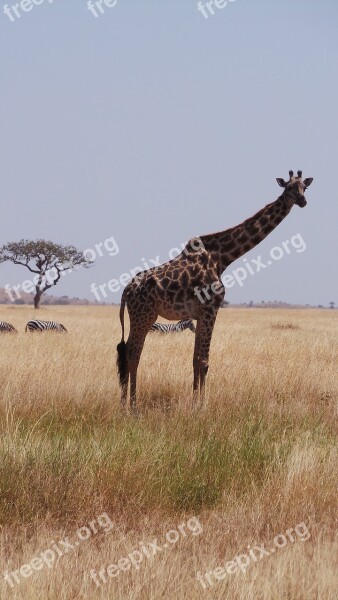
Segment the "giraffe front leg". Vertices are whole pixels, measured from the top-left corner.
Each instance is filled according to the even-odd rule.
[[[200,361],[200,405],[202,409],[206,406],[206,402],[205,400],[206,396],[205,391],[205,381],[206,377],[209,367],[208,359]]]
[[[200,375],[199,357],[200,337],[200,330],[199,321],[197,321],[197,326],[196,330],[194,351],[193,362],[193,397],[192,410],[195,410],[198,404],[199,391]]]
[[[200,394],[200,406],[205,408],[205,383],[206,377],[209,367],[209,354],[212,335],[215,322],[218,310],[211,311],[208,311],[201,320],[201,337],[199,353],[199,372]]]

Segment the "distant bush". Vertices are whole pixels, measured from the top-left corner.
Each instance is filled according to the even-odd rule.
[[[68,297],[61,297],[59,298],[55,298],[51,303],[51,304],[56,305],[69,305],[70,303],[70,301]]]

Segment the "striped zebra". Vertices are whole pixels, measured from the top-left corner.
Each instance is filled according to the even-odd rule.
[[[26,332],[28,331],[32,332],[37,331],[41,332],[46,331],[48,331],[67,332],[66,328],[61,324],[56,322],[51,321],[31,320],[27,323],[25,330]]]
[[[165,324],[156,322],[150,327],[150,332],[169,333],[181,332],[186,329],[190,329],[194,334],[196,330],[192,320],[182,320],[177,323],[171,324]]]
[[[3,321],[0,321],[0,333],[17,333],[17,331],[15,328],[15,327],[8,323]]]

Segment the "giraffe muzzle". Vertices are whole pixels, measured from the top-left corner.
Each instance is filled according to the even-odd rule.
[[[306,201],[305,197],[301,197],[296,201],[298,202],[296,202],[298,206],[302,208],[306,206],[307,205],[307,201]]]

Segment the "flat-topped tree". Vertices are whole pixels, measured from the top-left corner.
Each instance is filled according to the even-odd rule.
[[[0,247],[0,263],[9,262],[26,267],[30,272],[34,274],[33,282],[35,287],[34,308],[39,309],[42,295],[49,289],[57,284],[61,277],[61,272],[73,270],[81,266],[87,268],[94,263],[88,260],[81,251],[71,245],[67,245],[57,244],[51,241],[39,239],[35,241],[21,240],[18,242],[10,242]]]

